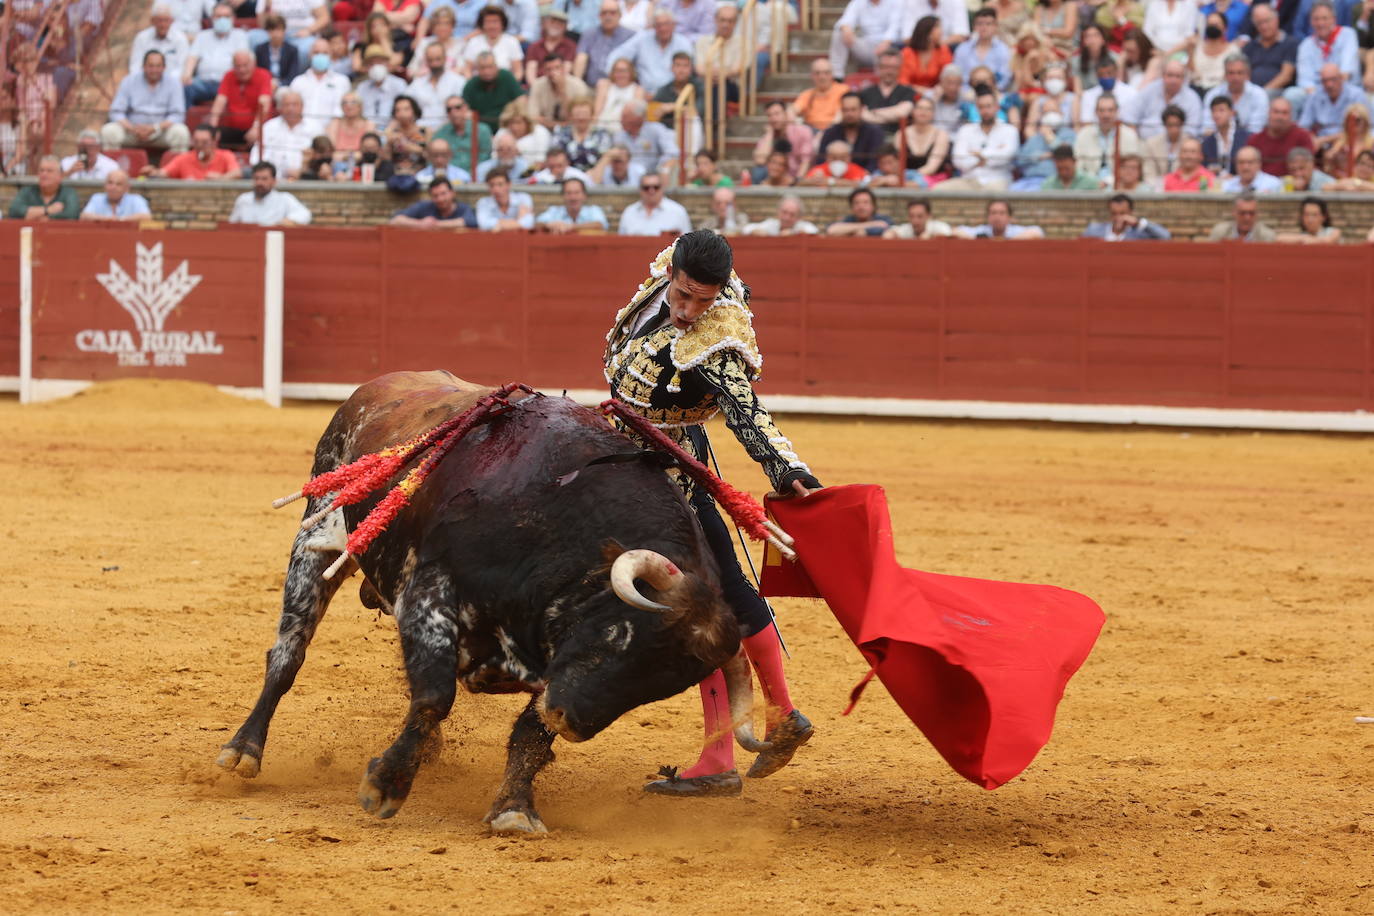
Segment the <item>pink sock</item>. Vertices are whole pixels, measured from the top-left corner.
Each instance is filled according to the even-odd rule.
[[[768,706],[768,721],[770,725],[788,714],[795,708],[791,702],[784,674],[780,642],[775,629],[771,626],[743,640],[746,653],[758,676],[761,688]]]
[[[691,778],[722,773],[734,769],[733,737],[725,677],[718,669],[699,684],[705,722],[705,745],[697,763],[678,774],[679,778]]]

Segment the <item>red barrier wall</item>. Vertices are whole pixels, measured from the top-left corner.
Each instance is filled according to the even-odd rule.
[[[19,231],[22,225],[13,221],[0,221],[0,377],[17,377],[19,373],[19,342],[20,320],[19,285]]]

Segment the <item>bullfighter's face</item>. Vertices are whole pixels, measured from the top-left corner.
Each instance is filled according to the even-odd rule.
[[[681,271],[674,271],[670,266],[667,298],[673,325],[680,330],[687,330],[713,305],[721,290],[721,286],[700,283]]]

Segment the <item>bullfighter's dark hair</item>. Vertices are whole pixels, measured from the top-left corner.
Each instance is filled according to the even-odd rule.
[[[729,279],[733,264],[733,252],[727,240],[712,230],[699,230],[683,234],[677,241],[672,260],[674,272],[681,271],[696,282],[711,286],[724,286]]]

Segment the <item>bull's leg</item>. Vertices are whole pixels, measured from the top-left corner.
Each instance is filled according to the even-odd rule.
[[[508,758],[503,781],[497,796],[485,820],[494,832],[513,833],[546,833],[547,829],[540,819],[534,807],[532,782],[542,768],[554,760],[552,745],[555,735],[546,728],[538,715],[536,695],[516,720],[508,744]]]
[[[359,803],[367,811],[384,819],[393,816],[405,801],[422,760],[433,756],[442,720],[447,717],[455,698],[457,669],[455,605],[452,584],[443,575],[419,573],[403,587],[394,607],[412,699],[401,733],[383,755],[370,761],[359,790]]]
[[[338,556],[346,536],[340,514],[335,513],[313,529],[300,532],[295,539],[283,589],[283,605],[276,642],[266,655],[266,674],[263,689],[252,711],[232,739],[222,747],[217,764],[246,778],[255,777],[259,772],[269,725],[281,698],[292,686],[305,657],[307,648],[335,592],[354,567],[352,563],[328,581],[321,575]],[[313,499],[307,515],[318,509]],[[337,540],[340,549],[329,549]]]

